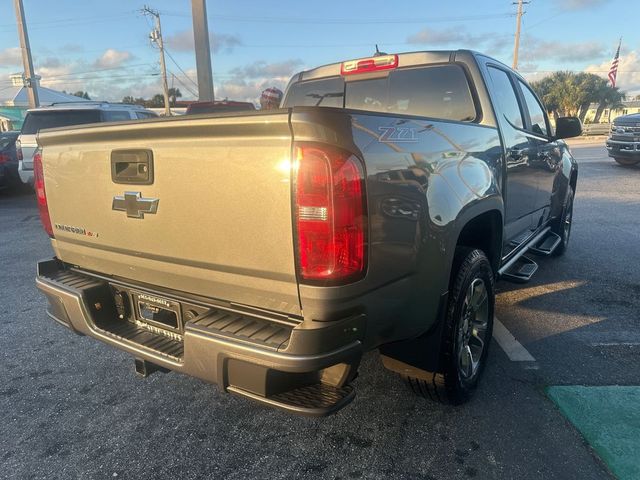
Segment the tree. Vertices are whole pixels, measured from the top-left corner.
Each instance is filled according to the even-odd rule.
[[[82,98],[87,100],[91,100],[91,99],[88,94],[88,92],[82,91],[77,91],[71,95]]]
[[[163,94],[155,94],[150,101],[148,106],[159,108],[157,107],[163,107],[164,105],[164,98]]]
[[[123,96],[122,103],[129,104],[135,104],[135,99],[134,97],[129,95],[124,97]]]
[[[594,121],[597,123],[604,107],[615,108],[625,96],[618,89],[610,87],[605,79],[590,73],[577,73],[561,71],[553,74],[537,82],[533,82],[532,86],[536,91],[555,118],[559,116],[579,116],[583,122],[587,111],[591,103],[597,103],[599,107]]]
[[[175,107],[176,99],[182,97],[182,93],[180,92],[179,88],[169,88],[168,92],[169,94],[170,105]]]

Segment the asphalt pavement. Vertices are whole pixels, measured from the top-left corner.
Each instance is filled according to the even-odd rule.
[[[133,358],[93,339],[77,337],[45,316],[46,299],[34,288],[35,261],[53,255],[47,238],[41,228],[33,195],[0,193],[0,478],[72,478],[93,479],[190,478],[269,479],[315,478],[464,479],[613,478],[606,465],[548,397],[546,387],[562,385],[640,385],[640,328],[640,271],[637,267],[640,236],[640,168],[622,168],[607,158],[602,143],[575,142],[573,151],[580,164],[571,247],[562,258],[539,260],[540,270],[525,286],[499,282],[496,315],[505,329],[491,347],[490,361],[476,398],[462,407],[441,406],[414,396],[394,374],[383,369],[377,353],[367,353],[355,384],[357,395],[353,403],[334,416],[322,419],[298,418],[221,392],[217,387],[176,373],[155,374],[144,380],[135,377]]]

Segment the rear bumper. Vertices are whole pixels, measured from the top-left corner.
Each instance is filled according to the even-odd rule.
[[[90,336],[131,354],[139,361],[145,361],[164,368],[184,373],[221,386],[225,390],[297,413],[312,415],[324,415],[334,412],[349,402],[355,394],[348,384],[355,376],[362,353],[361,341],[353,340],[329,351],[305,354],[295,342],[294,327],[273,323],[264,315],[255,316],[223,307],[214,307],[186,322],[182,334],[173,338],[140,328],[134,323],[119,319],[115,313],[110,283],[68,269],[57,259],[38,262],[37,286],[47,297],[49,304],[47,313],[53,320],[79,334]],[[271,330],[278,339],[275,343],[253,335],[240,335],[241,331],[248,331],[252,327]],[[234,334],[230,329],[215,327],[218,318],[233,315],[238,326],[247,325]],[[363,317],[352,317],[339,322],[344,330],[362,328]],[[320,398],[297,402],[296,397],[303,389],[307,397],[315,395]],[[306,334],[302,345],[313,345]],[[323,332],[317,331],[320,341]]]
[[[32,186],[34,185],[34,173],[32,163],[30,168],[26,165],[24,161],[20,160],[18,166],[18,173],[21,181],[25,184]]]

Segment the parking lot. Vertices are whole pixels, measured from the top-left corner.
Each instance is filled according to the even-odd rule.
[[[612,478],[605,464],[547,396],[547,387],[562,385],[640,385],[640,271],[637,267],[640,237],[640,168],[622,168],[607,157],[602,141],[576,140],[572,149],[580,165],[572,240],[565,257],[539,260],[539,271],[528,285],[499,282],[496,315],[499,322],[484,380],[474,401],[460,407],[439,406],[414,396],[398,377],[383,368],[376,352],[364,357],[353,403],[335,415],[324,419],[297,418],[221,392],[217,387],[177,374],[156,374],[144,380],[136,378],[131,357],[91,339],[75,336],[46,317],[44,297],[34,288],[35,261],[53,254],[42,229],[33,195],[0,192],[0,413],[0,477],[5,478],[401,478],[439,479],[462,478]]]

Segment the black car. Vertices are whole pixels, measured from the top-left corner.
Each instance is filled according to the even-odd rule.
[[[19,131],[10,131],[8,132],[0,132],[0,189],[18,185],[19,184],[18,175],[18,161],[16,151],[16,141],[20,133]]]
[[[632,166],[640,163],[640,114],[631,114],[616,118],[613,122],[610,132],[609,137],[606,142],[609,157],[611,157],[619,164],[625,166]]]

